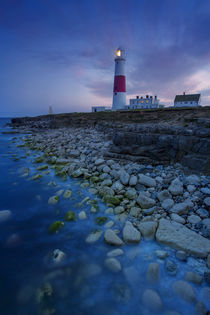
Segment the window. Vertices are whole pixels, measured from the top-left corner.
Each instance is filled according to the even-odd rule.
[[[143,104],[144,102],[142,99],[141,103]]]
[[[149,103],[149,100],[146,100],[146,103]]]

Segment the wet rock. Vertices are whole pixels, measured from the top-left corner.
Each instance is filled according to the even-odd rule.
[[[197,188],[193,185],[189,185],[188,184],[187,189],[189,193],[193,193],[196,189]]]
[[[206,308],[202,301],[198,301],[196,305],[195,306],[195,315],[207,315]]]
[[[146,289],[148,290],[145,290],[142,297],[142,301],[145,306],[150,310],[156,312],[161,311],[162,309],[162,302],[160,297],[156,291],[150,289]]]
[[[107,255],[109,257],[116,257],[124,254],[124,251],[121,249],[115,249],[113,250],[108,252]]]
[[[22,240],[20,236],[18,234],[14,233],[15,234],[10,235],[6,242],[6,247],[15,247],[21,244]]]
[[[111,188],[117,193],[124,189],[124,187],[121,183],[120,181],[116,181],[112,186]]]
[[[131,267],[127,267],[123,269],[124,274],[128,282],[132,283],[130,284],[138,283],[139,279],[139,273],[134,266],[129,266]]]
[[[208,282],[206,283],[210,284],[210,271],[205,271],[204,274],[204,278],[205,282]]]
[[[172,223],[168,220],[162,218],[159,222],[159,226],[156,233],[156,240],[161,243],[165,244],[177,249],[182,250],[190,254],[194,255],[198,257],[207,257],[208,253],[210,253],[210,241],[195,232],[190,230],[184,226],[180,224],[176,223]]]
[[[127,243],[139,243],[141,239],[141,235],[139,231],[133,226],[131,222],[127,221],[123,229],[123,240]]]
[[[12,212],[9,210],[1,210],[0,213],[0,223],[8,221],[12,216]]]
[[[122,171],[120,175],[120,180],[123,185],[128,185],[130,177],[130,176],[127,172],[123,171]]]
[[[174,205],[174,203],[173,199],[166,199],[161,203],[161,207],[166,210],[167,210],[171,209]]]
[[[54,233],[58,233],[60,229],[64,227],[64,222],[58,220],[58,221],[53,222],[49,227],[48,229],[49,233],[54,234]]]
[[[186,272],[185,276],[185,280],[186,280],[195,284],[200,285],[201,285],[202,281],[202,277],[197,273],[193,272]]]
[[[94,243],[99,240],[103,232],[100,230],[96,230],[92,231],[88,236],[87,235],[86,242],[90,244]]]
[[[137,202],[140,206],[141,208],[145,209],[153,207],[155,204],[156,203],[154,199],[148,197],[142,192],[140,192],[138,198],[137,197]]]
[[[201,224],[201,229],[202,233],[205,237],[210,238],[210,218],[205,218],[207,219],[203,219],[202,222],[198,223]]]
[[[163,190],[159,192],[158,192],[157,197],[161,203],[163,201],[166,199],[171,199],[171,195],[168,190]]]
[[[183,192],[183,185],[181,181],[177,178],[173,180],[170,185],[168,189],[172,195],[176,196],[182,194]]]
[[[71,211],[68,211],[65,215],[65,221],[76,221],[76,216],[75,212],[74,212],[70,210]]]
[[[176,263],[172,260],[170,259],[166,259],[165,262],[165,269],[168,274],[172,276],[175,276],[177,273],[178,272]]]
[[[207,195],[210,195],[210,188],[204,187],[205,188],[201,188],[201,192]]]
[[[181,224],[185,224],[185,219],[178,215],[179,214],[172,213],[170,216],[172,220],[176,222]]]
[[[143,214],[149,216],[147,215],[151,216],[157,208],[155,205],[154,207],[147,209],[143,209],[142,212]]]
[[[123,283],[116,283],[118,284],[114,284],[114,285],[111,291],[112,291],[113,296],[116,301],[119,302],[124,303],[128,303],[131,297],[131,291],[129,287]],[[111,315],[119,315],[118,311],[117,313],[113,314],[112,312]],[[107,312],[103,314],[105,315],[106,314],[110,314],[110,312]]]
[[[122,206],[118,206],[114,208],[114,213],[117,214],[123,213],[125,210],[126,209]]]
[[[159,264],[157,263],[150,263],[148,267],[146,276],[148,281],[153,284],[157,283],[159,279]]]
[[[48,204],[53,205],[57,204],[59,201],[59,196],[56,195],[51,197],[48,199]]]
[[[134,217],[138,217],[139,213],[140,215],[141,209],[137,207],[131,207],[130,211],[129,215],[130,213],[130,216]]]
[[[105,264],[108,269],[114,272],[117,272],[121,271],[122,268],[120,262],[115,258],[109,258],[105,260]]]
[[[177,251],[176,254],[176,258],[181,261],[187,261],[187,253],[184,251]]]
[[[78,217],[80,220],[84,220],[87,219],[87,216],[85,211],[81,211],[80,213],[79,211]]]
[[[100,165],[104,164],[105,161],[103,161],[105,160],[100,158],[96,160],[95,163],[96,166],[100,166]]]
[[[196,295],[194,289],[190,284],[185,281],[180,280],[180,281],[175,282],[173,285],[173,289],[176,294],[182,299],[189,303],[194,303],[196,300]]]
[[[133,188],[128,188],[125,194],[125,197],[129,199],[130,200],[136,199],[137,195],[137,193],[135,189]]]
[[[203,287],[202,290],[202,295],[203,299],[208,300],[206,301],[210,301],[210,287]]]
[[[124,244],[122,240],[118,237],[114,231],[110,229],[109,229],[105,231],[104,238],[105,242],[111,245],[119,246]]]
[[[52,254],[52,262],[55,264],[57,264],[63,261],[66,255],[64,252],[58,249],[55,249]]]
[[[204,200],[204,203],[208,210],[209,208],[210,210],[210,197],[206,197]]]
[[[155,187],[156,185],[156,181],[152,178],[143,174],[140,174],[139,177],[139,183],[147,187]]]
[[[108,204],[114,205],[116,206],[120,204],[120,202],[119,198],[118,198],[114,196],[109,195],[105,195],[103,199],[104,202]]]
[[[149,221],[147,222],[142,222],[138,223],[138,229],[139,229],[141,233],[144,238],[144,239],[149,240],[155,239],[154,238],[158,224],[157,222],[153,221]]]
[[[199,208],[196,212],[202,219],[207,218],[208,218],[209,215],[207,210],[203,208]]]
[[[192,185],[198,185],[200,182],[200,178],[196,175],[190,175],[186,177],[186,183]]]
[[[187,219],[189,223],[193,224],[197,224],[201,221],[200,217],[193,214],[193,215],[188,216],[188,219]]]
[[[210,253],[207,257],[207,266],[210,270]]]
[[[164,258],[168,257],[168,252],[163,250],[157,250],[156,249],[155,254],[159,259],[166,259]]]
[[[114,221],[110,221],[108,222],[103,226],[107,229],[110,228],[114,225]]]
[[[170,207],[170,212],[175,213],[179,215],[181,214],[185,214],[189,212],[188,211],[192,208],[193,208],[193,203],[190,201],[189,200],[179,203],[175,204],[171,209]]]
[[[66,200],[67,199],[71,197],[72,195],[72,191],[70,190],[66,190],[63,196]]]
[[[129,185],[132,186],[136,186],[137,182],[137,176],[133,175],[132,174],[129,181]]]

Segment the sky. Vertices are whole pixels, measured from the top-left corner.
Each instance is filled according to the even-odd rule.
[[[112,104],[114,65],[115,50],[120,46],[125,49],[126,57],[127,105],[132,97],[144,95],[157,95],[161,103],[171,107],[176,94],[189,93],[201,93],[202,105],[210,105],[210,0],[0,0],[0,117],[25,116],[47,114],[51,105],[54,113],[71,112],[87,112],[91,110],[91,106],[107,106]]]

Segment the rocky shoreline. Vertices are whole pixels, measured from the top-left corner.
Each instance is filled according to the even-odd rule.
[[[21,132],[31,132],[23,140],[22,146],[42,153],[33,161],[38,164],[42,163],[33,179],[39,179],[42,175],[41,171],[46,170],[49,164],[55,171],[56,175],[66,180],[68,176],[82,179],[82,187],[89,189],[90,193],[99,195],[107,206],[103,217],[100,217],[101,223],[106,225],[106,230],[103,236],[106,243],[114,246],[121,247],[111,251],[104,264],[114,272],[121,271],[121,265],[117,258],[122,252],[123,244],[138,244],[143,239],[156,241],[176,249],[176,258],[182,261],[186,261],[190,255],[205,260],[206,268],[198,274],[193,272],[186,276],[186,280],[174,282],[174,292],[190,303],[194,303],[196,299],[193,289],[188,282],[197,283],[203,282],[210,283],[210,220],[209,216],[210,204],[210,177],[202,174],[186,174],[181,164],[177,163],[170,165],[151,165],[117,158],[111,159],[107,154],[112,143],[112,139],[103,131],[88,127],[49,129],[42,131],[25,127],[20,129]],[[146,290],[142,298],[146,306],[150,300],[154,301],[155,309],[161,308],[161,301],[154,290]],[[159,271],[158,263],[150,263],[147,278],[153,281],[158,277]],[[122,231],[116,231],[113,227],[113,221],[105,222],[108,214],[115,214],[115,220],[122,223]],[[90,244],[95,242],[101,237],[103,232],[96,230],[87,236],[86,242]],[[170,259],[166,263],[166,269],[170,272],[176,274],[176,267]],[[197,305],[198,310],[197,314],[206,314],[201,310],[206,308],[199,301]],[[161,259],[165,259],[168,253],[164,251],[160,251],[155,254]],[[55,195],[50,198],[49,203],[56,204],[59,197]],[[85,211],[81,211],[78,216],[81,220],[88,218]],[[97,205],[92,203],[91,213],[98,213]],[[71,221],[73,213],[69,213]]]

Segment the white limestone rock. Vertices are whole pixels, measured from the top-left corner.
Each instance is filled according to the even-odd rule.
[[[123,240],[127,243],[139,243],[141,239],[141,235],[139,231],[135,228],[131,222],[127,221],[123,229]]]
[[[79,211],[78,217],[80,220],[84,220],[87,219],[87,216],[85,211],[81,211],[80,213]]]
[[[127,172],[123,171],[120,173],[120,180],[123,185],[128,185],[130,177],[130,176]]]
[[[141,222],[138,224],[138,228],[140,231],[145,240],[150,240],[154,239],[154,238],[158,224],[156,221],[149,221],[147,222]]]
[[[122,249],[116,248],[118,249],[115,249],[111,251],[110,250],[107,254],[108,257],[115,257],[120,256],[124,254],[124,251]]]
[[[193,215],[188,216],[187,220],[188,220],[189,223],[194,224],[198,224],[201,220],[202,219],[198,216],[193,214]]]
[[[156,240],[161,243],[168,245],[174,248],[179,250],[183,250],[188,253],[197,256],[195,257],[200,257],[205,258],[210,252],[210,240],[203,237],[199,234],[178,223],[173,223],[163,218],[159,221],[159,225],[156,234]]]
[[[118,237],[114,231],[110,229],[108,229],[105,231],[104,238],[105,242],[111,245],[119,246],[124,244],[122,240]]]
[[[137,202],[140,206],[141,208],[145,209],[153,207],[156,203],[157,202],[153,199],[146,196],[145,193],[141,192],[140,191],[138,198],[137,197]]]
[[[148,176],[143,174],[139,174],[139,183],[147,187],[154,187],[156,186],[156,182],[155,179],[152,178]]]
[[[115,258],[107,258],[105,261],[105,266],[110,270],[113,272],[117,272],[116,273],[120,271],[121,271],[122,268],[120,262]]]
[[[210,197],[206,197],[204,200],[204,203],[208,210],[209,208],[210,210]]]
[[[103,164],[104,164],[105,161],[103,161],[105,160],[100,158],[95,161],[95,166],[99,166]]]
[[[137,176],[133,175],[132,174],[129,181],[129,185],[132,186],[136,186],[137,182],[138,178],[137,180]]]
[[[94,243],[99,240],[103,232],[101,230],[97,230],[93,232],[92,232],[87,236],[86,241],[86,242],[90,244]]]
[[[174,213],[173,212],[170,216],[172,220],[176,222],[181,224],[185,224],[185,219],[178,215],[179,214]]]
[[[183,194],[183,185],[181,181],[177,178],[173,180],[170,185],[168,189],[172,195],[176,196],[182,194]]]

